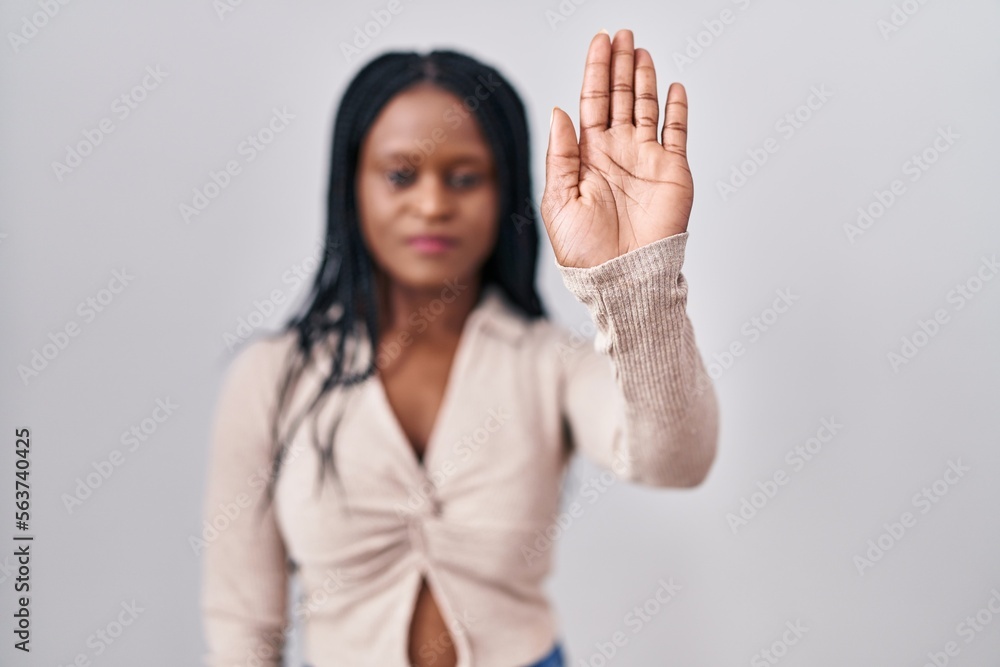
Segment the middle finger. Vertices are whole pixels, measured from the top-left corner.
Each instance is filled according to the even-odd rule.
[[[612,42],[611,67],[612,71],[611,94],[611,108],[610,127],[633,123],[634,93],[634,37],[631,30],[624,29],[616,32]]]

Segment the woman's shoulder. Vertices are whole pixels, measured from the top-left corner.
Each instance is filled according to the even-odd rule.
[[[524,334],[521,338],[521,346],[540,361],[545,360],[562,367],[571,366],[593,350],[593,339],[594,329],[593,322],[589,320],[579,327],[571,327],[547,316],[525,321]]]
[[[286,367],[297,348],[298,335],[295,329],[276,332],[266,332],[248,340],[236,350],[227,368],[227,374],[233,382],[251,382],[259,384],[275,381],[282,369]]]
[[[506,341],[523,350],[532,351],[547,348],[569,339],[571,334],[567,327],[551,319],[549,315],[530,316],[519,308],[499,289],[493,285],[488,285],[484,291],[484,308],[487,327]]]

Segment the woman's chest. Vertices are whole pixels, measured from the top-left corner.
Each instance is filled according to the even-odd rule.
[[[424,349],[414,350],[382,369],[372,382],[381,382],[387,410],[386,417],[394,419],[417,459],[422,462],[444,403],[458,346],[457,342]]]
[[[527,525],[546,522],[558,509],[559,489],[567,458],[562,432],[558,382],[549,367],[522,355],[502,354],[502,350],[467,365],[462,373],[436,382],[426,398],[400,402],[398,418],[390,397],[396,386],[372,377],[322,407],[314,427],[310,419],[293,440],[278,482],[276,506],[285,536],[292,544],[320,546],[317,541],[349,540],[378,529],[391,532],[409,517],[432,513],[438,521],[456,526]],[[320,464],[324,448],[329,448],[337,479],[334,483],[328,470],[320,485]],[[411,434],[424,438],[425,454],[422,463],[415,455]],[[415,414],[438,403],[430,424]],[[317,531],[317,526],[337,526],[337,530]],[[340,422],[331,434],[330,427],[338,417]]]

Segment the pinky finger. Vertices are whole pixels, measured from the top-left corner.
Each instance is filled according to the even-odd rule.
[[[664,149],[686,157],[687,141],[688,105],[686,90],[682,84],[675,82],[670,85],[665,106],[664,122],[661,134],[661,139]]]

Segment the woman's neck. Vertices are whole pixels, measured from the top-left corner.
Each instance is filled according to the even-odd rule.
[[[379,303],[379,320],[381,332],[396,334],[407,332],[415,339],[426,340],[459,336],[467,318],[474,309],[481,295],[481,280],[479,275],[463,279],[447,280],[442,284],[429,287],[412,287],[393,282],[384,277],[377,281],[380,296]]]

